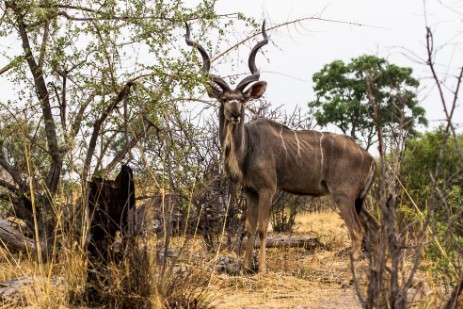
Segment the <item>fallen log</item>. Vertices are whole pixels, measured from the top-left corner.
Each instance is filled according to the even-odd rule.
[[[0,244],[8,249],[11,253],[24,252],[35,254],[37,250],[35,241],[32,239],[25,236],[21,231],[16,229],[14,225],[10,221],[0,218]]]
[[[328,249],[330,248],[321,242],[317,236],[278,236],[276,237],[267,237],[266,248],[303,248],[307,250],[312,250],[317,248]],[[255,244],[255,248],[260,248],[260,243],[257,241]]]

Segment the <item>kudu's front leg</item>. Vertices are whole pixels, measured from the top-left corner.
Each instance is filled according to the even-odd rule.
[[[266,240],[271,209],[274,192],[275,191],[270,190],[259,193],[258,218],[258,232],[260,241],[259,262],[259,273],[266,273]]]
[[[246,243],[244,261],[244,271],[250,273],[255,271],[255,268],[253,266],[253,254],[255,238],[256,228],[257,230],[258,212],[258,208],[259,200],[258,196],[255,192],[251,191],[245,191],[246,199],[246,207],[247,205],[246,214],[246,234],[247,238]]]

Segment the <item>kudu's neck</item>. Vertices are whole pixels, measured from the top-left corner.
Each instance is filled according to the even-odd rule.
[[[244,159],[247,142],[244,123],[245,113],[244,108],[242,106],[240,122],[236,124],[228,121],[224,115],[224,108],[222,104],[219,111],[219,122],[220,140],[225,170],[230,179],[234,181],[239,181],[242,177],[242,166]]]

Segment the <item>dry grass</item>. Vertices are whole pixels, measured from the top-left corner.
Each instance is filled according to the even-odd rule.
[[[318,308],[331,308],[340,306],[340,308],[360,308],[352,289],[342,288],[339,282],[344,275],[337,270],[321,272],[312,263],[313,268],[307,267],[304,272],[294,274],[290,272],[276,272],[272,271],[267,274],[260,274],[252,276],[246,276],[234,277],[222,274],[214,276],[211,289],[215,291],[218,296],[214,303],[219,308],[259,308],[278,307],[291,308],[295,307]]]
[[[321,251],[314,254],[301,249],[290,249],[286,250],[274,249],[268,251],[268,261],[269,273],[264,275],[246,276],[230,276],[214,273],[214,256],[208,256],[202,242],[199,238],[187,240],[183,237],[172,238],[171,247],[182,252],[180,260],[182,272],[176,271],[160,285],[153,287],[153,305],[158,308],[163,302],[163,297],[173,291],[180,295],[186,290],[203,285],[204,289],[197,289],[197,294],[204,299],[204,304],[208,304],[210,300],[214,300],[212,304],[219,308],[284,306],[289,307],[319,304],[321,295],[329,302],[334,293],[341,293],[342,298],[335,295],[334,299],[349,299],[349,303],[355,302],[355,296],[351,290],[339,289],[349,272],[344,263],[334,256],[336,251]],[[86,265],[84,255],[76,249],[71,251],[65,249],[58,260],[50,264],[39,266],[25,258],[13,258],[3,251],[0,267],[0,281],[29,277],[34,279],[22,288],[20,296],[24,304],[29,304],[35,307],[69,307],[73,299],[81,297],[85,281]],[[322,212],[315,214],[303,214],[297,218],[297,234],[316,233],[324,243],[336,248],[349,247],[349,241],[343,222],[335,212]],[[159,241],[154,239],[150,245],[154,246]]]
[[[16,280],[19,290],[19,294],[14,295],[10,302],[8,298],[4,300],[2,308],[15,307],[19,304],[22,306],[31,306],[37,308],[54,308],[67,303],[69,286],[62,276],[64,271],[59,275],[54,274],[55,269],[51,269],[49,264],[39,266],[28,261],[24,260],[18,263],[14,266],[10,264],[3,264],[1,267],[2,277],[2,281]]]
[[[339,308],[347,309],[361,307],[351,281],[352,277],[348,252],[351,244],[348,232],[343,221],[335,211],[323,211],[318,213],[307,213],[299,215],[296,219],[297,228],[295,234],[305,235],[315,233],[323,243],[330,246],[330,250],[320,249],[310,252],[303,249],[274,249],[268,250],[267,259],[269,273],[250,276],[231,276],[223,274],[213,274],[210,289],[215,294],[216,298],[213,303],[217,308]],[[416,276],[411,293],[417,291],[414,308],[440,308],[442,304],[442,288],[432,283],[431,273],[419,272]],[[361,282],[365,285],[367,268],[366,261],[357,263],[356,270]]]
[[[360,308],[355,292],[347,284],[351,277],[347,255],[346,257],[338,256],[338,252],[350,247],[350,241],[344,223],[338,214],[332,211],[324,211],[317,213],[305,213],[296,217],[296,234],[304,235],[316,233],[322,242],[330,246],[332,250],[328,251],[319,249],[314,252],[310,252],[303,249],[274,249],[268,250],[267,258],[269,273],[250,276],[230,276],[223,274],[214,274],[211,283],[211,289],[217,297],[214,303],[218,308],[337,308]]]
[[[268,273],[253,275],[228,275],[215,272],[216,257],[226,255],[234,259],[239,258],[233,253],[223,252],[208,254],[201,238],[189,239],[178,237],[172,238],[171,249],[180,255],[171,269],[163,279],[159,278],[160,265],[151,264],[152,302],[153,308],[174,307],[178,304],[197,304],[197,308],[205,308],[213,306],[219,308],[360,308],[354,289],[350,283],[351,275],[348,253],[351,243],[344,222],[335,211],[323,211],[318,213],[303,213],[296,218],[296,234],[301,235],[316,234],[323,243],[329,246],[331,250],[321,249],[311,250],[281,248],[268,250],[267,255]],[[27,304],[34,308],[60,308],[79,307],[72,299],[80,297],[85,281],[85,257],[78,251],[63,251],[59,260],[47,265],[39,266],[23,258],[12,258],[4,249],[0,254],[0,281],[25,277],[30,277],[35,279],[21,289],[22,304]],[[432,308],[435,303],[435,297],[432,293],[424,296],[424,303],[417,308]],[[432,287],[425,273],[421,275],[421,283]],[[154,239],[150,242],[150,247],[154,248],[161,241]],[[150,259],[154,257],[155,249],[150,249]]]
[[[322,243],[335,248],[340,248],[350,245],[350,237],[344,222],[338,213],[331,210],[325,210],[318,212],[309,212],[298,215],[295,220],[296,226],[296,233],[300,233],[304,234],[311,233],[316,233],[320,239]]]

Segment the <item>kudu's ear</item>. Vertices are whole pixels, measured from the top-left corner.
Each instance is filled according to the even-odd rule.
[[[243,94],[246,100],[251,100],[260,98],[264,93],[266,89],[267,85],[267,82],[263,81],[260,81],[255,83],[247,90]]]
[[[221,96],[222,96],[223,92],[220,87],[211,83],[204,83],[206,90],[209,97],[212,98],[219,100],[220,100]]]

